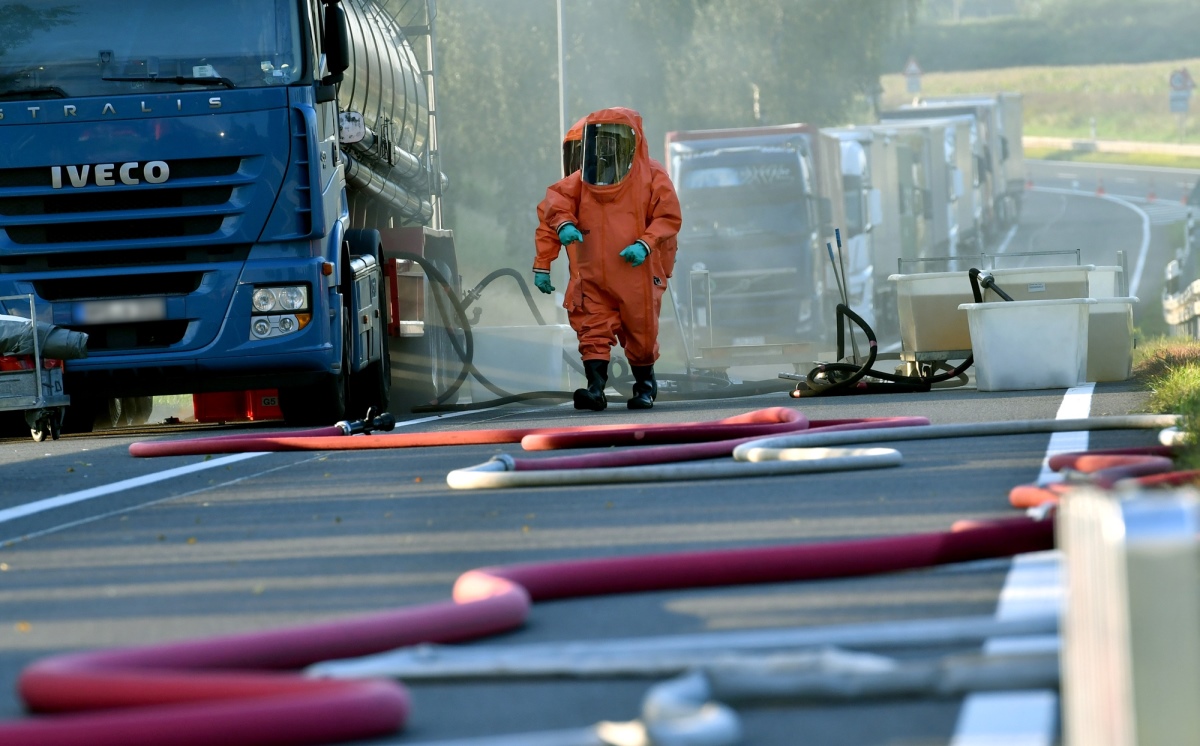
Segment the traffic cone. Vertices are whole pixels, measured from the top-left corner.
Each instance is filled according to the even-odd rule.
[[[1098,185],[1096,191],[1096,195],[1101,196],[1105,195],[1105,190],[1102,177],[1098,179]]]
[[[1153,181],[1152,181],[1150,185],[1150,189],[1146,199],[1148,203],[1152,203],[1156,201],[1157,198]]]

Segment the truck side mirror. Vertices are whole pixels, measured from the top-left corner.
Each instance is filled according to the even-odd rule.
[[[344,72],[350,67],[350,44],[348,20],[344,9],[338,0],[325,0],[323,50],[325,54],[328,73],[320,82],[324,85],[333,85],[342,81]]]

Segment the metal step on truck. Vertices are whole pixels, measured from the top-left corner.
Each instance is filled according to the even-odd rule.
[[[0,63],[0,203],[0,296],[32,295],[40,317],[89,335],[87,358],[67,362],[64,383],[72,398],[63,430],[87,431],[112,398],[274,388],[288,424],[323,424],[388,408],[393,396],[414,403],[429,402],[451,361],[446,331],[427,315],[434,292],[459,292],[453,236],[441,226],[442,175],[437,152],[432,0],[220,0],[206,4],[127,0],[64,0],[52,4],[0,3],[9,30]],[[430,267],[446,282],[431,286]]]

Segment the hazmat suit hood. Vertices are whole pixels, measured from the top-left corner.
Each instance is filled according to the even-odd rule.
[[[585,125],[596,124],[616,124],[628,126],[633,130],[636,140],[634,156],[629,173],[621,182],[612,185],[598,186],[582,182],[582,188],[590,197],[598,202],[607,203],[621,198],[626,191],[638,188],[634,186],[650,183],[651,169],[649,152],[642,126],[642,119],[639,113],[626,107],[612,107],[594,112],[585,118]]]

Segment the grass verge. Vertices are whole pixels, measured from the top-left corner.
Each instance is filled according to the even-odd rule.
[[[1200,157],[1147,152],[1123,153],[1026,147],[1025,152],[1026,159],[1127,165],[1191,169],[1200,169]]]
[[[1135,352],[1133,377],[1147,386],[1152,394],[1148,406],[1153,413],[1172,413],[1183,415],[1182,427],[1188,434],[1189,445],[1180,454],[1180,466],[1191,469],[1200,468],[1200,440],[1196,437],[1200,429],[1200,341],[1175,337],[1160,337],[1140,342]]]
[[[1171,71],[1179,68],[1200,69],[1200,57],[1182,60],[1135,64],[1024,67],[926,74],[921,77],[922,94],[928,96],[1004,91],[1017,91],[1024,95],[1024,135],[1053,136],[1080,139],[1095,137],[1100,139],[1174,143],[1200,143],[1200,130],[1194,108],[1181,136],[1178,116],[1170,112],[1168,79]],[[907,93],[904,75],[892,74],[881,77],[883,109],[910,102],[913,94]]]

